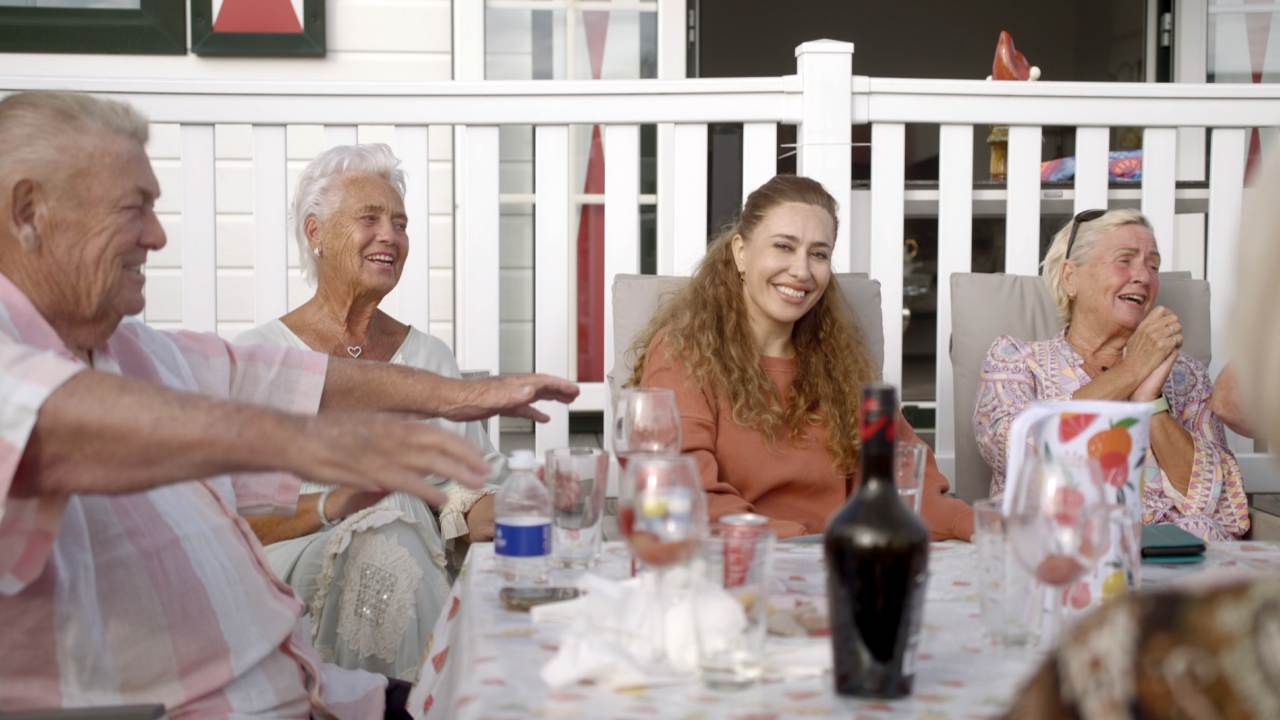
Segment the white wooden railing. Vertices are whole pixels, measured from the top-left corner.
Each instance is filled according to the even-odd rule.
[[[659,172],[658,272],[685,275],[705,251],[707,123],[744,123],[743,190],[754,188],[775,172],[778,123],[797,125],[798,171],[820,180],[842,203],[835,269],[868,272],[883,284],[886,378],[901,381],[905,127],[910,123],[940,126],[938,216],[937,451],[945,470],[952,465],[957,428],[952,421],[949,276],[970,270],[974,125],[1010,124],[1005,269],[1034,274],[1039,258],[1041,127],[1076,126],[1078,166],[1074,191],[1075,209],[1108,205],[1106,162],[1109,127],[1145,127],[1141,207],[1152,219],[1164,257],[1174,257],[1176,179],[1192,179],[1203,158],[1202,129],[1210,132],[1207,253],[1192,255],[1186,268],[1212,281],[1215,365],[1226,359],[1225,342],[1248,128],[1280,126],[1280,86],[1041,83],[885,79],[853,76],[852,45],[820,40],[797,48],[797,75],[776,78],[606,81],[453,82],[447,83],[240,83],[0,76],[0,92],[55,88],[99,93],[132,102],[157,123],[181,124],[183,193],[181,238],[182,324],[193,329],[216,330],[215,124],[245,124],[253,126],[254,223],[256,230],[254,320],[261,323],[287,311],[286,125],[320,124],[329,143],[354,143],[358,124],[390,125],[409,180],[406,205],[410,218],[427,217],[429,126],[455,127],[455,350],[462,368],[499,369],[499,126],[535,126],[535,369],[568,376],[575,343],[571,268],[569,124],[603,124],[606,149],[605,349],[612,349],[610,277],[639,271],[639,126],[647,123],[664,128],[658,161],[675,172]],[[400,285],[388,302],[402,320],[426,328],[429,317],[427,252],[411,253]],[[871,124],[872,178],[870,193],[850,193],[851,125]],[[550,406],[553,421],[536,429],[539,450],[568,443],[568,410]],[[611,411],[604,383],[589,383],[573,409]],[[1257,457],[1244,453],[1254,490],[1280,491]],[[420,222],[413,242],[426,247],[426,222]]]
[[[1162,257],[1173,261],[1172,269],[1188,270],[1210,281],[1214,376],[1227,359],[1230,308],[1234,298],[1235,252],[1244,187],[1247,140],[1251,128],[1280,126],[1280,86],[1116,83],[1024,83],[856,78],[853,88],[854,122],[871,123],[872,155],[869,238],[853,244],[870,254],[854,263],[881,281],[886,342],[884,373],[889,382],[900,382],[902,369],[901,334],[888,331],[899,327],[902,315],[904,127],[908,124],[939,125],[937,372],[937,453],[945,471],[954,457],[956,428],[952,416],[953,377],[948,348],[951,326],[950,275],[971,270],[974,125],[1009,125],[1004,268],[1009,273],[1038,273],[1041,205],[1040,176],[1042,127],[1051,126],[1076,127],[1076,164],[1073,211],[1114,205],[1109,196],[1107,162],[1110,127],[1144,127],[1140,208],[1152,222]],[[1208,223],[1205,250],[1186,259],[1175,250],[1176,180],[1208,180]],[[1280,492],[1269,458],[1253,453],[1252,445],[1237,438],[1233,441],[1254,492]],[[1208,178],[1203,178],[1203,134],[1206,127],[1211,139]],[[1179,157],[1179,132],[1184,135],[1184,156]]]

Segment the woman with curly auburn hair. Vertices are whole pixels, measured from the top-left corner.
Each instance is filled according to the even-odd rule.
[[[836,237],[836,202],[818,182],[801,176],[778,175],[750,194],[739,220],[716,237],[686,288],[658,311],[630,351],[637,357],[628,386],[663,387],[674,390],[683,420],[684,451],[697,458],[712,520],[734,512],[756,512],[769,517],[779,538],[820,532],[857,485],[860,386],[880,378],[840,292],[826,292],[833,276],[830,261]],[[929,454],[922,513],[935,539],[970,538],[973,526],[972,510],[962,501],[945,496],[949,486]],[[899,417],[898,435],[903,441],[919,441],[909,425]]]

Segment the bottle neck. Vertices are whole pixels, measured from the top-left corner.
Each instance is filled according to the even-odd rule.
[[[861,480],[864,486],[874,483],[883,482],[894,485],[895,430],[896,426],[894,414],[883,410],[868,413],[864,418],[861,430],[861,441],[860,458]]]
[[[894,482],[893,475],[894,451],[893,440],[885,441],[877,440],[872,442],[864,442],[861,449],[860,465],[861,471],[861,481],[864,486],[869,484],[883,482],[893,486]]]

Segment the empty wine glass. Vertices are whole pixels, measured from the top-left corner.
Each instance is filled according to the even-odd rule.
[[[626,539],[634,557],[652,571],[644,574],[645,580],[654,594],[658,611],[656,634],[660,656],[665,657],[667,653],[664,616],[667,610],[667,570],[691,560],[706,533],[708,524],[705,498],[696,464],[691,457],[678,455],[633,454],[623,475],[619,501],[619,529]]]
[[[1046,645],[1055,642],[1060,623],[1063,589],[1086,574],[1110,548],[1113,505],[1104,492],[1104,475],[1097,460],[1089,458],[1052,458],[1027,455],[1008,499],[1006,523],[1014,556],[1038,581],[1049,587],[1052,594],[1051,611],[1043,632]]]
[[[624,390],[618,403],[615,415],[613,433],[614,451],[625,469],[627,457],[641,453],[654,454],[679,454],[682,449],[681,420],[674,392],[665,388],[643,388]]]

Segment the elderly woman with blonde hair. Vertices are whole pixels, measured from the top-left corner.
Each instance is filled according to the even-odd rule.
[[[1271,574],[1244,581],[1205,581],[1193,586],[1129,594],[1107,603],[1075,625],[1015,698],[1006,716],[1013,719],[1146,717],[1151,718],[1280,718],[1280,579]],[[1280,315],[1274,311],[1274,279],[1280,271],[1280,206],[1273,201],[1280,191],[1280,153],[1268,159],[1251,199],[1246,202],[1239,254],[1238,291],[1232,322],[1233,360],[1243,392],[1243,420],[1273,444],[1280,444],[1280,386],[1273,381],[1280,373]]]
[[[471,489],[441,478],[431,478],[449,500],[436,511],[404,493],[384,496],[304,482],[298,509],[294,516],[250,520],[274,571],[300,594],[311,615],[315,643],[326,661],[410,680],[416,676],[423,650],[449,591],[451,568],[446,554],[456,540],[485,541],[493,537],[493,488]],[[448,377],[460,377],[453,354],[441,340],[398,321],[379,308],[379,303],[398,283],[410,246],[403,197],[406,182],[398,160],[386,144],[336,146],[312,160],[299,177],[292,212],[303,274],[317,288],[313,297],[291,312],[243,334],[236,341],[243,345],[276,345],[413,367]],[[494,483],[506,467],[477,422],[456,422],[439,418],[428,421],[485,450]]]
[[[1003,492],[1008,438],[1014,418],[1033,401],[1076,399],[1135,401],[1152,403],[1151,450],[1161,470],[1161,480],[1144,485],[1144,522],[1171,522],[1208,541],[1238,538],[1249,529],[1247,502],[1237,461],[1226,444],[1223,426],[1208,406],[1212,385],[1205,366],[1181,351],[1182,327],[1177,315],[1158,303],[1160,258],[1149,221],[1136,210],[1088,210],[1077,215],[1057,233],[1043,264],[1043,275],[1067,327],[1050,339],[1031,340],[1002,336],[991,345],[982,368],[974,419],[975,434],[982,454],[993,470],[992,495]]]

